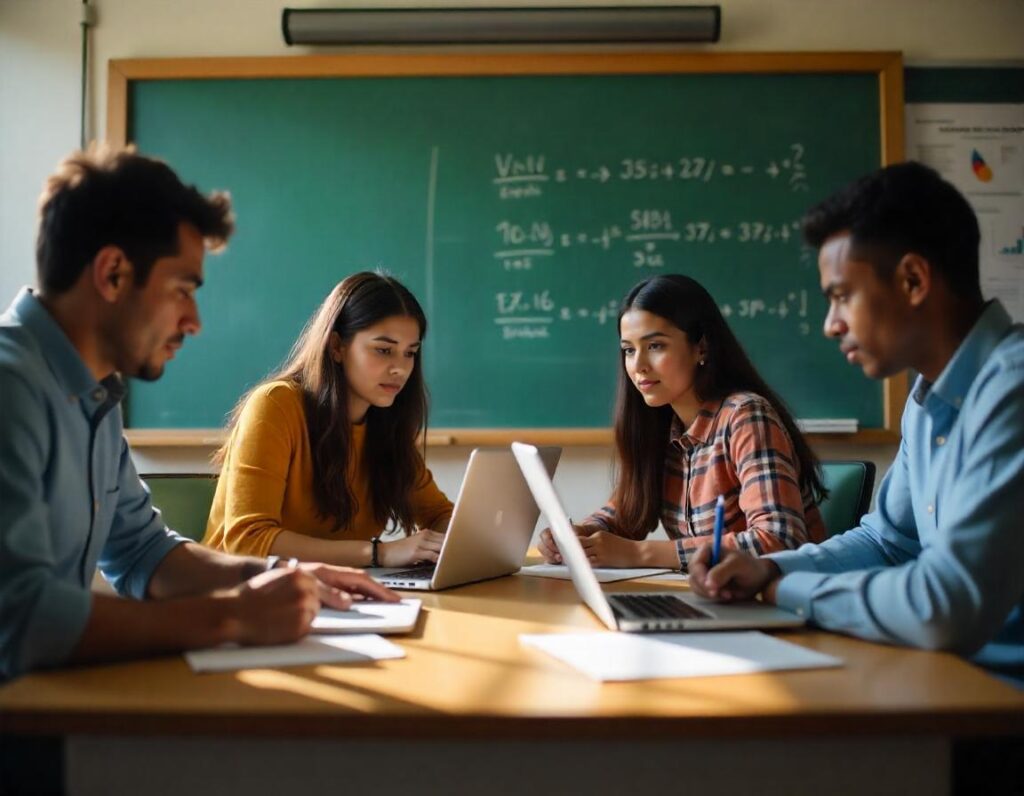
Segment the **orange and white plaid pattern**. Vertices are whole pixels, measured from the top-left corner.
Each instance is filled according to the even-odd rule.
[[[799,464],[790,438],[776,411],[766,399],[753,393],[734,393],[724,400],[704,402],[691,426],[684,430],[678,418],[674,421],[666,450],[661,521],[671,539],[675,539],[682,572],[687,572],[686,556],[712,539],[717,496],[725,497],[725,524],[722,547],[740,549],[756,555],[798,547],[808,541],[820,542],[825,538],[824,524],[810,491],[799,488]],[[640,530],[618,526],[614,503],[610,503],[581,522],[637,541],[645,537]]]

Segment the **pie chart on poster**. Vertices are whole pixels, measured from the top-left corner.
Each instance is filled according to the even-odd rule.
[[[982,156],[977,150],[973,150],[972,155],[972,168],[976,177],[981,181],[986,183],[991,181],[993,177],[993,173],[991,169],[987,164]]]

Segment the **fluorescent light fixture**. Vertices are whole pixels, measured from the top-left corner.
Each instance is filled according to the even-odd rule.
[[[322,9],[284,9],[282,13],[283,36],[287,45],[309,45],[542,43],[717,42],[720,36],[721,10],[719,5],[686,6],[514,8]]]

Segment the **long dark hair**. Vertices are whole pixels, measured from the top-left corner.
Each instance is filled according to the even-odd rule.
[[[409,290],[391,276],[372,272],[360,272],[347,277],[332,290],[300,334],[284,364],[262,382],[289,381],[301,386],[314,468],[313,488],[317,511],[322,517],[335,519],[335,530],[345,528],[359,509],[346,478],[351,446],[348,382],[344,370],[330,355],[330,335],[335,332],[346,344],[360,331],[392,316],[407,316],[418,322],[421,340],[426,336],[427,322],[421,306]],[[391,522],[408,533],[414,528],[410,496],[421,468],[421,453],[416,446],[417,437],[427,429],[428,396],[419,353],[406,383],[389,408],[370,407],[365,418],[366,427],[362,466],[367,481],[375,519],[382,527]],[[243,397],[230,415],[229,429],[233,429],[252,390]],[[218,461],[223,461],[227,446],[218,451]]]
[[[827,495],[821,478],[820,465],[783,402],[758,373],[728,325],[710,294],[694,279],[682,275],[662,275],[644,280],[632,288],[623,300],[619,315],[620,328],[623,315],[630,310],[643,310],[664,318],[684,332],[692,345],[705,341],[705,365],[696,370],[694,385],[697,396],[701,401],[722,399],[734,392],[745,391],[759,394],[773,406],[790,436],[799,464],[801,491],[808,489],[818,503]],[[664,452],[674,415],[671,405],[649,408],[627,375],[624,360],[621,356],[618,381],[615,422],[618,474],[614,495],[618,522],[622,527],[650,532],[657,526],[662,502]]]

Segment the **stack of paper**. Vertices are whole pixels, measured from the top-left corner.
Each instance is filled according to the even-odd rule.
[[[519,636],[521,643],[537,648],[562,661],[595,680],[616,681],[744,674],[778,670],[835,667],[843,665],[841,660],[772,637],[756,631],[733,633],[637,634],[619,633],[581,633]]]

